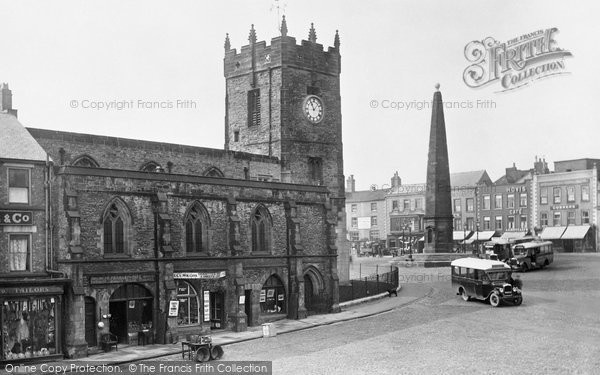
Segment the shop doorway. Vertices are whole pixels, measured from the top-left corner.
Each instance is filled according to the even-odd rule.
[[[247,318],[247,326],[252,326],[252,296],[252,290],[245,290],[245,311]]]
[[[93,347],[97,346],[96,325],[96,304],[94,299],[90,297],[84,297],[85,309],[85,339],[89,347]]]
[[[224,294],[220,292],[210,292],[211,320],[211,330],[218,329],[225,329],[224,320]]]
[[[110,322],[110,331],[114,334],[118,336],[119,342],[126,343],[137,342],[137,340],[132,340],[142,331],[152,330],[153,322],[153,298],[151,292],[143,286],[136,284],[126,284],[115,290],[110,298],[109,305],[109,311],[111,315]]]

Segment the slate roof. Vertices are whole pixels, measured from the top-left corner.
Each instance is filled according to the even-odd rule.
[[[12,114],[0,113],[0,159],[10,159],[36,161],[46,161],[47,154],[44,150],[19,121]]]
[[[377,190],[373,191],[371,190],[362,191],[348,192],[345,193],[346,197],[346,202],[360,202],[377,201],[381,201],[385,199],[386,194],[386,190]]]
[[[482,183],[487,183],[491,184],[491,180],[485,170],[476,170],[478,171],[461,172],[457,173],[453,173],[450,175],[451,185],[454,187],[465,187],[470,186],[474,187]]]

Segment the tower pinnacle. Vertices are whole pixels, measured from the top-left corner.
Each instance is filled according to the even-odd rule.
[[[226,35],[224,46],[225,52],[229,51],[231,47],[229,36],[229,35],[227,32]]]
[[[310,42],[315,43],[316,43],[317,38],[315,29],[314,28],[314,23],[311,23],[311,27],[309,31],[309,35],[308,38]]]
[[[337,29],[336,32],[334,39],[334,48],[338,50],[339,50],[340,44],[339,33]]]
[[[285,16],[286,15],[283,15],[280,29],[281,35],[282,36],[287,36],[287,34],[288,30],[286,21]]]
[[[254,24],[252,24],[249,36],[249,40],[250,44],[255,44],[257,39],[256,34],[256,32],[254,28]]]

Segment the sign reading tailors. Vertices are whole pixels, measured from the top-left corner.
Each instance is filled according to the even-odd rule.
[[[210,321],[210,292],[208,291],[204,291],[203,296],[204,294],[204,321],[206,322]]]
[[[173,272],[173,279],[218,279],[222,278],[226,276],[226,271],[219,271],[215,272]]]
[[[178,316],[179,302],[178,300],[172,300],[174,301],[170,301],[169,308],[169,317],[176,317]]]
[[[33,225],[33,213],[30,211],[0,211],[0,225]]]

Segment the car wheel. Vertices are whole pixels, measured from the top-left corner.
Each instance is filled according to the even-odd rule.
[[[499,294],[495,292],[491,294],[489,298],[490,304],[493,307],[498,307],[500,304],[500,296],[498,295]]]
[[[528,265],[526,264],[528,263],[523,263],[521,266],[522,273],[523,272],[527,272],[529,269]]]
[[[520,296],[518,297],[517,298],[514,303],[515,306],[518,306],[522,304],[522,297]]]
[[[469,301],[470,299],[470,298],[466,293],[466,291],[462,288],[460,288],[459,293],[461,297],[464,301]]]

